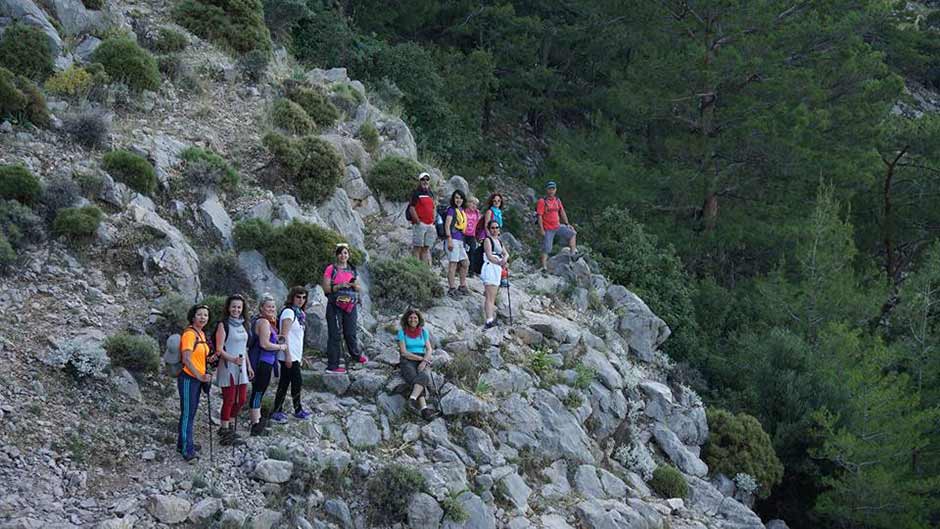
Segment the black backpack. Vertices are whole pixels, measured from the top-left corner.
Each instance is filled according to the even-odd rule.
[[[490,240],[490,237],[487,237],[469,254],[469,272],[478,275],[481,273],[485,258],[485,253],[484,244],[486,240]]]
[[[441,239],[447,239],[447,234],[445,228],[445,221],[449,207],[448,205],[444,205],[436,207],[436,213],[435,226],[438,238]]]

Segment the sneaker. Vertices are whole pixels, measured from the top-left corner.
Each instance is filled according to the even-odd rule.
[[[426,407],[420,411],[421,418],[429,422],[433,420],[438,415],[436,410],[430,407]]]
[[[549,274],[547,269],[545,268],[540,268],[539,272],[542,277],[548,277]]]
[[[465,296],[470,295],[470,292],[467,286],[461,286],[457,288],[459,295]]]
[[[494,320],[487,321],[484,326],[484,329],[489,329],[494,327],[498,325],[496,319],[492,319]]]
[[[447,296],[454,298],[458,297],[458,289],[456,288],[448,288],[447,292]]]
[[[259,423],[252,424],[250,430],[250,436],[254,437],[263,435],[264,431],[264,424],[261,422],[257,422]]]
[[[356,360],[359,364],[363,365],[367,363],[370,359],[364,354],[360,354]]]
[[[418,404],[418,400],[414,398],[409,398],[408,401],[410,409],[415,412],[420,412],[419,406]]]
[[[288,415],[283,412],[275,412],[270,416],[270,420],[274,422],[280,424],[285,424],[288,420]]]
[[[301,410],[294,413],[294,417],[298,419],[303,420],[307,419],[311,414],[312,416],[311,412],[305,410]]]
[[[342,375],[346,374],[346,369],[342,367],[338,367],[331,369],[327,369],[326,372],[328,374]]]
[[[188,454],[183,454],[182,456],[184,460],[188,462],[199,459],[199,454],[195,452],[192,453],[187,455]]]

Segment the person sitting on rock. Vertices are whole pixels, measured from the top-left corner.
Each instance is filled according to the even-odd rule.
[[[464,231],[467,225],[467,218],[463,207],[466,201],[464,193],[460,190],[455,190],[452,194],[450,201],[450,206],[446,213],[445,226],[445,232],[447,236],[448,284],[448,295],[452,297],[468,295],[469,291],[466,282],[467,272],[469,268],[469,260],[464,241]],[[456,276],[459,269],[460,288],[455,286]]]
[[[359,352],[357,338],[358,298],[360,287],[355,266],[349,262],[350,252],[348,244],[341,243],[336,246],[334,263],[327,266],[323,275],[321,285],[328,299],[326,314],[328,337],[328,357],[327,374],[346,374],[346,369],[339,365],[340,358],[341,336],[346,345],[349,358],[361,365],[368,362],[368,357]]]
[[[538,200],[536,208],[539,221],[539,226],[542,237],[541,270],[543,275],[547,273],[547,260],[553,246],[555,235],[559,236],[563,244],[567,243],[572,256],[577,256],[576,241],[576,231],[568,222],[565,210],[561,200],[556,196],[557,186],[554,181],[549,181],[546,186],[546,196]]]
[[[200,448],[194,443],[194,427],[201,391],[208,389],[207,385],[212,381],[212,374],[207,372],[207,367],[214,359],[210,354],[210,350],[204,330],[209,321],[210,315],[209,308],[205,305],[195,305],[188,310],[187,319],[190,325],[181,333],[180,342],[181,362],[184,366],[177,378],[177,383],[180,400],[180,416],[178,424],[177,448],[185,460],[189,461],[197,457],[196,451]]]
[[[437,240],[437,231],[435,225],[436,215],[435,198],[430,186],[430,176],[426,171],[418,174],[419,186],[413,193],[409,203],[408,214],[413,227],[413,244],[415,258],[425,263],[430,267],[432,263],[431,258],[431,248]]]
[[[251,425],[250,432],[252,436],[262,435],[264,430],[264,423],[261,419],[261,406],[264,394],[268,388],[277,358],[278,352],[287,350],[288,346],[279,342],[277,331],[276,304],[274,297],[266,292],[261,298],[259,305],[259,317],[254,320],[252,331],[251,346],[249,350],[249,356],[255,375],[252,386],[249,414]]]
[[[484,327],[488,329],[496,325],[496,299],[503,275],[503,269],[507,266],[509,255],[502,245],[499,238],[501,229],[496,220],[492,220],[487,225],[488,237],[483,240],[484,260],[480,276],[484,286],[484,301],[483,308],[485,323]]]
[[[226,319],[219,321],[215,331],[215,341],[220,362],[218,367],[216,379],[222,393],[222,405],[220,413],[220,427],[219,432],[220,444],[226,446],[243,444],[231,424],[247,400],[247,387],[250,379],[254,378],[254,372],[247,358],[247,348],[249,329],[244,312],[245,298],[237,294],[228,297],[225,302],[224,315]]]
[[[398,338],[400,353],[400,368],[403,379],[413,386],[408,402],[411,409],[420,414],[423,419],[431,421],[437,413],[427,405],[425,394],[432,385],[431,375],[432,347],[429,331],[424,328],[424,321],[420,312],[414,309],[408,309],[401,318]]]
[[[279,335],[286,338],[287,350],[278,353],[281,370],[273,408],[274,412],[271,416],[271,420],[278,423],[287,422],[288,416],[281,410],[289,386],[290,388],[295,418],[303,420],[310,416],[310,412],[303,409],[301,399],[302,380],[301,367],[303,356],[304,334],[306,326],[306,308],[308,296],[308,291],[302,286],[296,286],[291,288],[279,317]]]

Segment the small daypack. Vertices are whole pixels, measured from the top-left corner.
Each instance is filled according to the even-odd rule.
[[[181,332],[168,337],[166,341],[166,348],[163,357],[166,367],[166,371],[169,376],[176,378],[182,373],[183,367],[181,353]],[[210,355],[213,351],[211,342],[206,341],[206,345],[210,347]],[[198,333],[197,332],[195,345],[197,345],[202,341],[198,339]],[[192,328],[191,326],[187,326],[183,331],[183,333]]]
[[[416,221],[412,218],[411,211],[412,204],[410,201],[405,207],[405,220],[411,223],[413,223]]]
[[[352,312],[359,300],[358,293],[353,289],[344,289],[337,292],[332,292],[327,297],[330,303],[347,312]],[[335,264],[331,265],[330,281],[331,291],[338,269]],[[353,275],[353,283],[358,277],[357,269],[352,264],[348,264],[349,269]]]
[[[484,241],[481,241],[479,245],[469,254],[469,272],[479,275],[482,272],[482,268],[485,260],[485,251],[484,246],[485,240],[491,240],[488,236]]]
[[[435,226],[438,238],[439,239],[447,239],[447,234],[445,228],[445,221],[449,207],[450,206],[445,205],[443,206],[437,206],[436,211]]]

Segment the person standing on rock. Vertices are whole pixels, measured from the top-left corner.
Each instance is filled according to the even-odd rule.
[[[419,186],[413,193],[409,203],[409,219],[413,226],[413,244],[415,258],[425,263],[430,267],[432,263],[431,258],[431,248],[437,240],[437,232],[434,224],[436,215],[435,200],[430,184],[430,175],[426,171],[418,174]]]
[[[274,297],[266,292],[261,298],[259,305],[259,317],[254,320],[252,326],[251,346],[249,350],[249,356],[255,375],[252,386],[249,415],[251,424],[250,432],[252,436],[262,435],[264,428],[264,423],[261,419],[261,406],[264,394],[268,387],[277,358],[278,352],[287,350],[288,345],[279,343],[277,331],[276,304]]]
[[[355,267],[349,261],[351,253],[347,244],[337,244],[335,253],[336,259],[334,263],[327,266],[324,272],[321,285],[328,299],[326,314],[328,337],[328,357],[327,374],[346,374],[346,369],[339,365],[341,344],[341,336],[346,345],[348,356],[361,365],[368,362],[368,357],[360,353],[357,340],[358,298],[360,287]]]
[[[435,411],[427,405],[425,397],[428,388],[432,386],[431,371],[432,346],[429,331],[423,327],[424,321],[420,313],[414,309],[408,309],[401,318],[398,338],[400,353],[400,366],[401,374],[406,383],[414,385],[408,401],[410,408],[421,415],[424,420],[431,420],[435,415]]]
[[[194,425],[201,392],[206,384],[212,382],[212,375],[207,372],[207,367],[213,359],[210,355],[210,350],[204,330],[209,321],[210,314],[207,305],[195,305],[188,310],[187,318],[190,324],[182,333],[180,339],[181,362],[184,366],[176,380],[180,397],[180,418],[178,424],[178,433],[177,448],[185,460],[189,461],[197,457],[196,451],[199,447],[194,442]]]
[[[220,362],[216,379],[222,393],[222,405],[220,415],[220,428],[218,432],[221,446],[243,445],[231,423],[247,400],[247,388],[249,380],[254,377],[254,372],[249,364],[247,350],[249,330],[244,311],[246,299],[237,294],[228,297],[225,302],[225,319],[216,324],[215,341]]]
[[[488,199],[486,208],[483,215],[484,225],[483,223],[484,228],[483,232],[479,238],[481,239],[485,238],[488,234],[487,230],[491,222],[495,221],[501,229],[503,225],[503,215],[504,199],[500,193],[493,193]]]
[[[467,225],[467,218],[463,207],[466,201],[464,193],[460,190],[455,190],[452,194],[450,201],[450,206],[446,213],[445,226],[447,237],[448,281],[448,295],[452,297],[468,295],[469,291],[466,282],[467,272],[469,268],[469,258],[464,243],[464,231]],[[456,277],[459,270],[459,288],[455,286]]]
[[[503,275],[503,269],[507,266],[509,255],[499,240],[501,228],[496,220],[492,220],[487,225],[488,237],[483,240],[484,260],[480,276],[483,283],[485,292],[483,308],[485,323],[484,327],[488,329],[497,325],[496,316],[496,299]]]
[[[286,338],[287,351],[278,352],[278,359],[280,363],[281,373],[274,403],[274,412],[271,416],[272,421],[280,423],[287,422],[288,416],[281,410],[289,385],[291,390],[291,397],[294,409],[294,417],[303,420],[310,416],[310,412],[303,410],[301,399],[302,380],[301,367],[303,356],[304,333],[306,326],[306,315],[305,311],[309,292],[303,286],[296,286],[291,288],[279,317],[280,331],[279,335]]]
[[[542,237],[541,270],[543,275],[547,273],[547,259],[551,252],[556,234],[560,237],[563,244],[567,243],[572,256],[577,256],[576,241],[576,231],[569,223],[562,201],[556,196],[557,186],[554,181],[549,181],[546,186],[546,196],[538,200],[536,210],[539,221],[540,233]]]
[[[467,206],[465,210],[467,221],[467,225],[463,231],[465,244],[468,256],[472,256],[477,248],[479,243],[477,231],[479,227],[483,225],[483,220],[479,208],[479,199],[471,195],[467,200]]]

